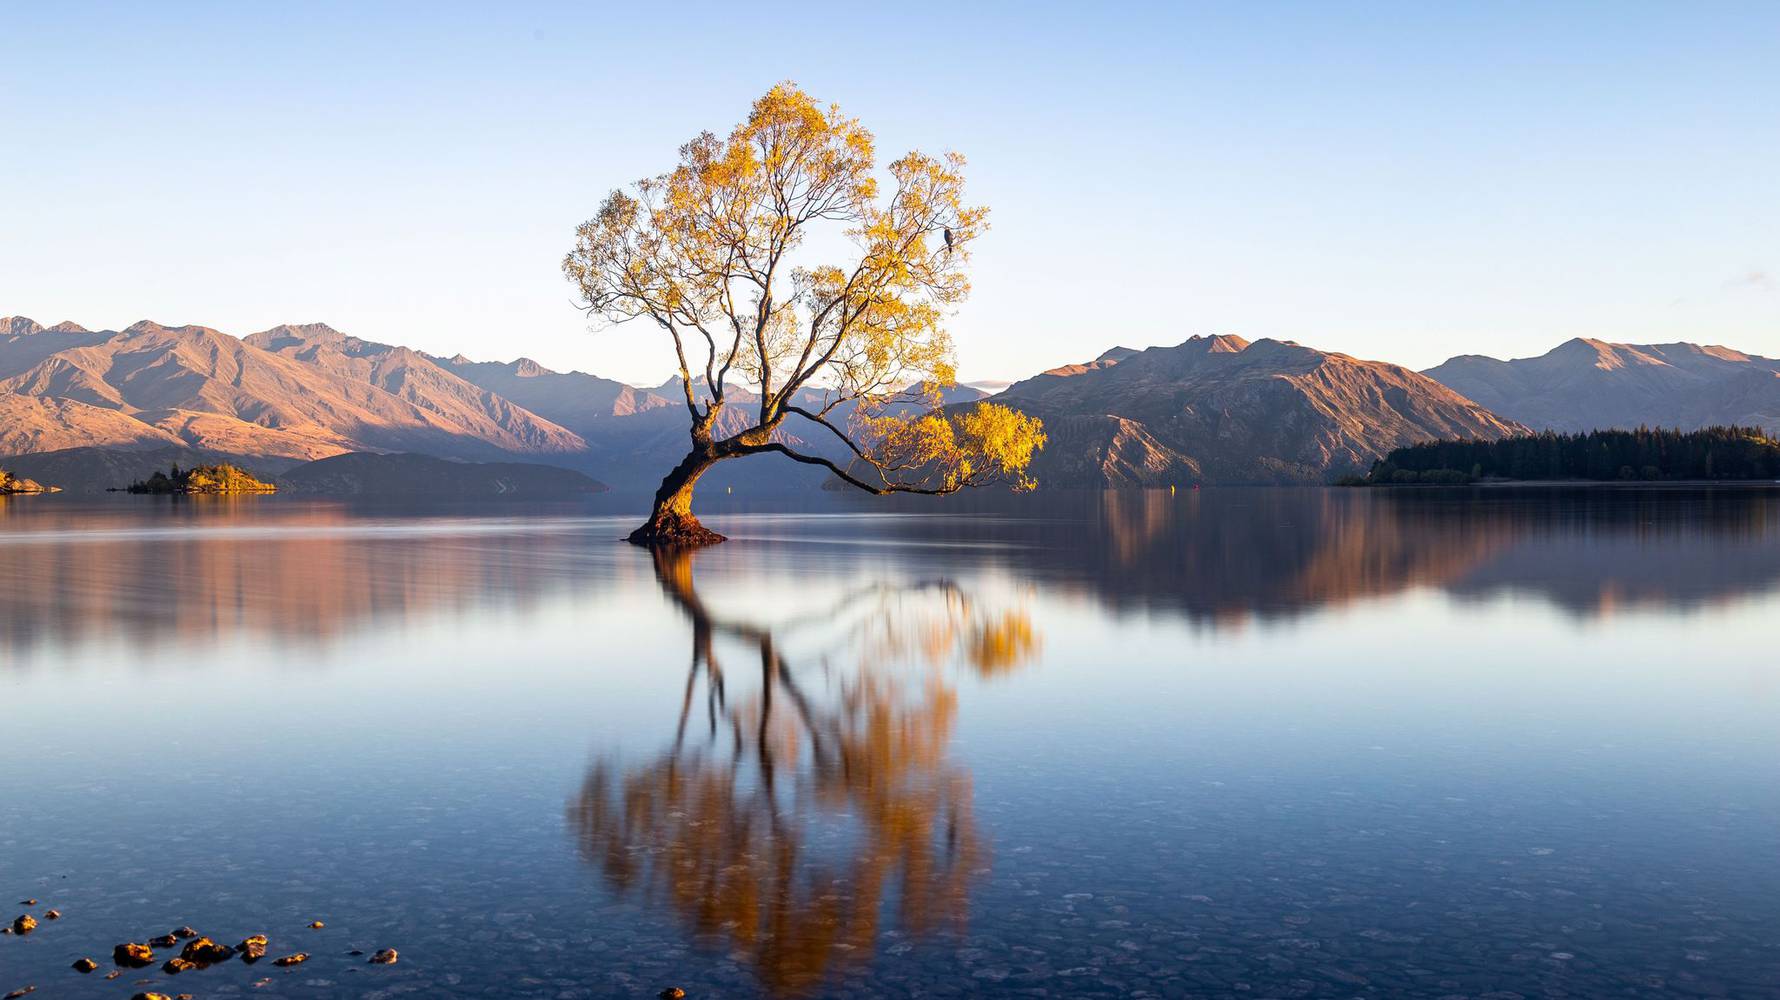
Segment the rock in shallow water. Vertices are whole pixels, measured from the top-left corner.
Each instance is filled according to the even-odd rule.
[[[92,959],[83,957],[72,964],[72,968],[84,974],[93,972],[98,968],[98,964]]]
[[[183,972],[199,968],[198,964],[181,957],[174,957],[162,965],[163,972],[172,975],[177,975]]]
[[[392,965],[397,963],[399,956],[398,952],[394,949],[385,948],[378,951],[369,960],[370,964]]]
[[[35,918],[28,914],[19,915],[12,923],[11,930],[16,934],[21,935],[28,934],[38,926]]]
[[[298,953],[292,955],[286,956],[273,960],[274,966],[287,967],[297,965],[307,961],[310,956],[306,953]]]
[[[148,945],[137,943],[124,943],[114,947],[114,960],[119,966],[138,968],[152,964],[154,957],[153,951]]]
[[[225,961],[234,955],[233,949],[218,943],[207,937],[200,937],[187,943],[180,956],[190,962],[207,964]]]
[[[268,937],[263,934],[255,934],[245,939],[236,947],[245,962],[252,964],[265,956],[268,944]]]
[[[170,948],[176,946],[178,940],[173,934],[166,934],[149,939],[148,944],[153,948]]]

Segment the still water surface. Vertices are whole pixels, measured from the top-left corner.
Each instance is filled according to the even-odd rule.
[[[670,985],[697,997],[902,996],[1751,996],[1780,994],[1780,495],[1769,490],[1598,490],[1457,492],[1258,491],[1066,496],[1016,504],[729,514],[708,519],[735,540],[684,559],[656,559],[619,541],[633,520],[584,506],[392,511],[262,498],[210,504],[25,498],[0,505],[0,904],[35,897],[66,914],[25,937],[0,936],[0,992],[31,984],[45,997],[126,997],[152,978],[161,992],[219,996],[650,996]],[[68,963],[187,923],[230,943],[259,930],[311,961],[290,971],[234,962],[181,976],[80,977]],[[394,968],[347,953],[399,948]]]

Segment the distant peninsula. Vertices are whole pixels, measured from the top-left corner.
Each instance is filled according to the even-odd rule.
[[[1580,433],[1543,432],[1486,440],[1433,441],[1394,449],[1373,464],[1367,475],[1342,479],[1340,485],[1375,486],[1408,485],[1461,485],[1482,481],[1594,481],[1598,482],[1747,481],[1780,479],[1780,443],[1758,427],[1717,426],[1691,431],[1669,429],[1597,430]]]
[[[59,487],[51,486],[46,486],[28,478],[19,478],[0,468],[0,495],[16,495],[49,493],[60,492]]]
[[[197,466],[182,470],[176,464],[166,473],[155,471],[149,478],[132,483],[126,492],[137,494],[215,495],[230,494],[264,494],[276,492],[276,486],[258,479],[230,463]]]

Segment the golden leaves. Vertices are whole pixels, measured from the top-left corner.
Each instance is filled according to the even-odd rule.
[[[874,137],[858,120],[816,100],[792,83],[780,83],[753,102],[746,119],[722,138],[705,132],[682,146],[674,169],[609,195],[596,216],[581,226],[563,273],[581,289],[587,311],[615,323],[645,317],[673,336],[688,387],[693,377],[686,344],[700,345],[711,396],[702,414],[687,389],[696,434],[724,404],[725,378],[732,369],[762,391],[758,423],[722,443],[737,445],[721,458],[767,439],[808,392],[823,395],[821,418],[859,406],[846,431],[830,423],[882,477],[885,490],[904,487],[888,473],[917,470],[944,491],[999,481],[1030,489],[1025,470],[1045,439],[1038,421],[998,406],[949,415],[940,411],[936,391],[955,382],[954,348],[945,318],[971,291],[966,271],[973,243],[988,227],[988,210],[965,203],[962,155],[908,152],[878,171]],[[825,229],[851,243],[857,257],[847,262],[811,260],[810,236]],[[909,399],[917,394],[928,413],[910,416]]]
[[[891,486],[913,486],[929,492],[950,492],[965,488],[1002,484],[1022,492],[1037,486],[1027,473],[1034,455],[1047,444],[1042,421],[1004,405],[984,402],[962,411],[935,409],[916,414],[893,411],[860,419],[874,441],[863,458],[877,468]]]

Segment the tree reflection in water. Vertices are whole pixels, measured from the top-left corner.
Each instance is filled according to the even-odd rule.
[[[868,961],[891,912],[896,930],[916,934],[963,926],[971,881],[986,865],[986,850],[974,826],[970,777],[946,754],[957,716],[957,693],[949,678],[955,664],[986,677],[1014,670],[1031,659],[1039,642],[1029,616],[1021,609],[985,609],[954,584],[943,581],[857,591],[817,618],[770,627],[714,614],[693,586],[689,554],[657,554],[656,578],[692,623],[692,659],[672,748],[649,764],[624,770],[608,758],[595,764],[568,811],[585,860],[601,868],[612,887],[669,906],[698,935],[722,941],[754,968],[766,989],[776,994],[809,993],[831,976]],[[732,697],[718,649],[736,643],[759,670],[758,686],[745,697]],[[834,627],[843,637],[821,656],[791,663],[780,643],[805,629]]]

